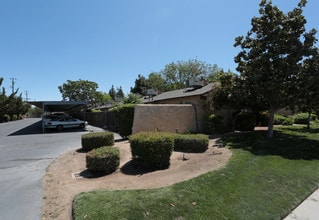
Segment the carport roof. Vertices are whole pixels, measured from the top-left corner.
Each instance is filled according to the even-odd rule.
[[[45,111],[52,112],[64,112],[75,108],[87,105],[89,103],[86,101],[30,101],[29,103]]]

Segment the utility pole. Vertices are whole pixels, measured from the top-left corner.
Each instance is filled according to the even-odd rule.
[[[25,101],[28,102],[29,98],[28,97],[28,91],[26,89],[25,93],[26,97]]]
[[[12,94],[14,94],[14,89],[15,81],[18,79],[14,78],[10,78],[10,79],[12,82],[12,87],[11,85],[12,90]]]

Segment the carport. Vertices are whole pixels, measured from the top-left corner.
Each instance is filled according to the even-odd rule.
[[[41,109],[42,109],[43,113],[46,112],[63,112],[71,110],[75,108],[84,106],[88,105],[88,102],[86,101],[30,101],[29,103]]]
[[[43,118],[45,114],[43,113],[48,112],[64,112],[69,111],[78,107],[82,107],[88,105],[88,102],[86,101],[29,101],[30,104],[42,109],[42,116]],[[44,131],[44,126],[43,128],[43,133]]]

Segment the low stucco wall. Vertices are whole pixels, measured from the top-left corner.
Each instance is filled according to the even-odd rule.
[[[188,131],[197,131],[198,122],[197,121],[195,108],[190,104],[140,104],[135,106],[133,126],[132,130],[134,134],[143,131],[155,131],[157,130],[171,132],[176,132],[176,130],[181,133]]]

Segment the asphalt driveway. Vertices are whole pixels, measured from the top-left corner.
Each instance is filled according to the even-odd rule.
[[[81,147],[81,135],[88,132],[83,130],[68,130],[64,132],[60,132],[50,131],[46,133],[42,131],[40,119],[36,118],[31,118],[14,122],[4,123],[0,123],[0,212],[1,214],[0,219],[13,220],[19,219],[32,220],[41,219],[42,203],[43,196],[42,191],[42,177],[44,176],[46,167],[56,158],[60,155],[72,149],[77,149]],[[87,130],[99,131],[103,130],[98,128],[89,126]]]

